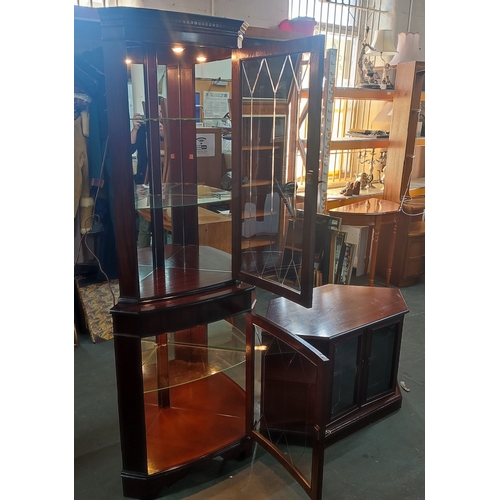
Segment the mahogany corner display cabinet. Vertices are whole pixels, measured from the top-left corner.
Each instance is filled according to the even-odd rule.
[[[271,314],[265,319],[253,313],[256,286],[269,291],[303,311],[315,311],[315,299],[324,295],[313,288],[324,51],[323,35],[276,42],[245,38],[247,23],[230,19],[139,8],[115,7],[99,9],[108,123],[108,152],[111,162],[112,192],[120,293],[112,312],[122,461],[123,492],[126,497],[149,499],[168,493],[167,488],[203,459],[248,457],[255,441],[276,457],[312,499],[321,499],[324,448],[340,418],[349,414],[343,425],[350,428],[356,414],[369,415],[397,405],[398,396],[395,385],[404,300],[383,296],[380,317],[341,336],[333,332],[327,339],[304,335]],[[203,184],[198,179],[217,181],[215,175],[199,175],[199,169],[208,163],[196,160],[211,144],[198,141],[197,126],[203,115],[224,123],[229,115],[232,148],[231,189]],[[229,62],[231,91],[226,106],[207,100],[221,95],[206,95],[202,104],[197,104],[199,65]],[[337,382],[352,388],[352,402],[337,398]],[[351,287],[342,287],[324,313],[336,310],[337,295],[349,297]],[[345,326],[335,314],[330,321],[332,330],[341,330]],[[221,200],[229,205],[228,213],[214,213]],[[288,407],[294,422],[280,415]],[[370,299],[357,298],[370,310]],[[342,365],[342,376],[337,377],[339,359]],[[230,237],[230,246],[217,240]],[[382,316],[390,319],[375,328]],[[281,390],[285,385],[294,391]]]

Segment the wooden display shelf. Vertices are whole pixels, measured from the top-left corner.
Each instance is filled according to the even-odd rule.
[[[247,189],[255,187],[264,186],[268,186],[272,184],[272,180],[251,180],[251,181],[244,184],[242,184],[242,189]]]
[[[248,249],[261,247],[274,244],[277,242],[277,235],[267,235],[269,234],[261,235],[258,234],[242,240],[242,250],[246,250]]]
[[[385,138],[384,139],[380,138],[366,137],[368,138],[360,137],[345,137],[341,138],[332,139],[329,143],[330,151],[346,150],[359,149],[387,149],[389,145],[389,139]]]
[[[368,89],[358,88],[338,87],[334,87],[334,98],[350,99],[357,100],[381,100],[392,101],[394,92],[393,90]]]
[[[255,145],[253,146],[243,146],[242,149],[244,151],[250,151],[250,150],[254,151],[273,150],[278,148],[281,146],[273,145]]]
[[[334,98],[361,100],[365,100],[392,101],[394,96],[394,90],[365,89],[361,88],[339,87],[334,87]],[[425,92],[422,91],[420,100],[425,102]]]
[[[344,137],[342,138],[338,138],[332,139],[329,143],[330,151],[348,150],[357,149],[388,149],[390,138],[381,139],[369,137],[365,138],[361,137]],[[415,142],[415,146],[425,146],[425,137],[418,137]]]
[[[221,450],[233,446],[237,446],[245,437],[245,391],[223,373],[218,374],[177,387],[169,389],[171,407],[160,408],[157,403],[158,395],[154,392],[145,394],[145,412],[147,431],[148,475],[177,468],[181,464],[186,464],[194,461],[199,457],[218,456]],[[170,450],[167,454],[165,450]]]

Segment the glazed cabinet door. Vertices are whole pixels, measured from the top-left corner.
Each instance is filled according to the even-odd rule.
[[[383,396],[394,392],[396,384],[397,370],[399,363],[399,358],[402,328],[401,322],[395,322],[368,329],[366,340],[365,375],[365,392],[363,399],[368,402]]]
[[[233,165],[232,262],[233,275],[238,279],[286,297],[307,307],[311,307],[313,285],[315,220],[317,207],[324,41],[322,35],[290,41],[274,43],[233,51],[232,76],[232,161]]]
[[[247,396],[246,432],[250,437],[278,460],[307,493],[313,499],[321,499],[325,440],[327,385],[326,377],[330,361],[323,355],[308,343],[258,315],[247,313],[246,328],[247,364],[246,390]]]
[[[333,373],[331,389],[331,397],[330,420],[334,421],[338,419],[342,416],[358,408],[360,403],[359,395],[361,371],[359,368],[362,358],[362,353],[364,342],[363,334],[360,332],[353,335],[349,336],[335,343],[333,347]]]

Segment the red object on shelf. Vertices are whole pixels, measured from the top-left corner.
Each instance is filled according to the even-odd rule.
[[[310,17],[298,17],[291,19],[286,19],[280,22],[278,25],[281,30],[286,31],[292,32],[301,33],[307,36],[313,35],[316,22],[314,18]]]

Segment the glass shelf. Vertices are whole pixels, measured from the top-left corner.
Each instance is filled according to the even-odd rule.
[[[223,320],[210,324],[195,331],[191,330],[163,334],[156,337],[148,337],[142,340],[142,366],[144,381],[144,394],[157,392],[187,384],[225,372],[231,372],[231,377],[243,387],[244,381],[245,345],[245,334],[236,327],[227,321]],[[241,381],[236,380],[241,377]]]
[[[137,196],[136,209],[140,210],[154,208],[167,208],[193,206],[219,203],[231,201],[231,191],[213,188],[208,186],[185,183],[169,183],[162,185],[162,194],[158,195],[150,194],[148,186],[144,185],[142,190]]]

